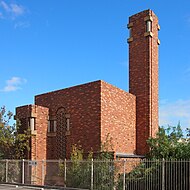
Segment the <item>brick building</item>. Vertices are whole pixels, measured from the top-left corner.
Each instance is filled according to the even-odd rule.
[[[16,108],[16,116],[21,122],[22,129],[30,128],[32,136],[31,139],[31,149],[26,158],[35,160],[48,159],[60,159],[69,158],[72,145],[75,144],[81,145],[85,153],[92,150],[96,153],[101,151],[101,144],[105,142],[108,137],[111,143],[110,151],[113,151],[115,156],[120,157],[134,157],[138,155],[144,155],[148,150],[146,142],[148,137],[154,137],[158,128],[158,44],[159,46],[158,33],[159,28],[157,16],[150,10],[146,10],[130,17],[128,26],[130,35],[128,39],[129,47],[129,93],[101,80],[35,96],[35,101],[34,105],[27,105]]]

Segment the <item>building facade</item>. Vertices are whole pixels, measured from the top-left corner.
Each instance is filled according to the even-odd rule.
[[[113,152],[115,157],[123,157],[147,154],[148,148],[146,141],[149,137],[154,137],[158,129],[158,44],[159,46],[158,33],[159,28],[157,16],[150,10],[146,10],[130,17],[128,26],[130,35],[128,40],[129,46],[129,93],[101,80],[43,94],[35,96],[35,100],[34,105],[27,105],[16,108],[16,117],[21,121],[21,129],[25,129],[30,128],[31,132],[31,149],[27,156],[28,159],[36,160],[49,159],[61,159],[70,158],[70,154],[72,149],[72,145],[76,144],[81,146],[85,153],[92,151],[98,154],[102,149],[102,145],[109,141],[108,151]]]

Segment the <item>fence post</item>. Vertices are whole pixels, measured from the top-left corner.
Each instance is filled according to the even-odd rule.
[[[6,158],[6,162],[5,175],[5,181],[7,184],[8,180],[8,160]]]
[[[125,184],[126,180],[125,182],[126,174],[125,176],[126,164],[126,159],[124,159],[123,168],[123,190],[125,190]]]
[[[93,190],[93,180],[94,182],[93,177],[94,177],[93,174],[94,171],[93,170],[94,166],[93,168],[93,159],[92,157],[91,164],[91,190]]]
[[[24,159],[22,159],[22,184],[26,183],[25,182],[25,169],[24,171],[25,167]]]
[[[165,161],[163,157],[162,164],[162,190],[165,190]]]
[[[42,180],[41,185],[44,185],[44,160],[42,160]]]
[[[66,163],[67,161],[65,157],[64,166],[64,186],[66,187],[67,173],[67,167]]]

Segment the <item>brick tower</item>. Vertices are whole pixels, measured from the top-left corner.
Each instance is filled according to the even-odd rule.
[[[128,41],[129,45],[129,92],[136,96],[136,153],[140,155],[147,154],[148,148],[146,141],[149,137],[154,137],[158,129],[158,47],[159,43],[158,36],[158,32],[159,28],[157,16],[154,14],[152,10],[146,10],[130,17],[128,26],[129,30],[129,37]]]

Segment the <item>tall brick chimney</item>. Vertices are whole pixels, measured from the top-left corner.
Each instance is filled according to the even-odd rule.
[[[158,31],[160,28],[158,24],[158,19],[152,10],[146,10],[130,17],[128,26],[129,30],[129,36],[128,40],[129,46],[129,93],[136,95],[136,153],[140,155],[146,154],[149,151],[146,141],[149,137],[154,137],[158,129],[158,47],[159,43],[158,36]]]

